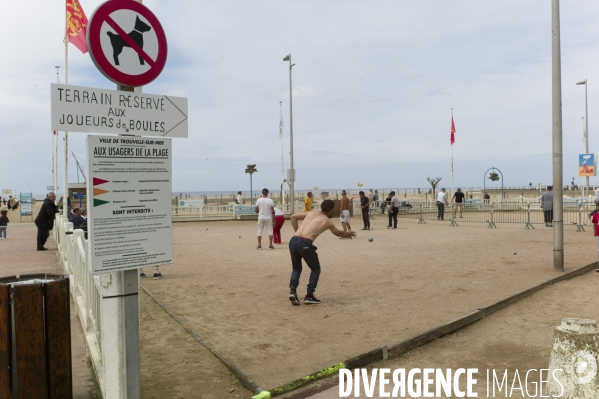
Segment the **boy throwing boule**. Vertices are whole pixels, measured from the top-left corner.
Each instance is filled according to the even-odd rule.
[[[320,302],[314,295],[321,270],[318,257],[317,250],[313,243],[318,236],[326,230],[330,230],[332,234],[341,237],[351,238],[356,236],[356,233],[352,231],[342,231],[338,230],[330,219],[333,217],[334,202],[331,200],[324,200],[321,205],[321,212],[296,213],[291,216],[291,222],[295,232],[289,243],[289,248],[292,264],[292,270],[290,282],[290,290],[289,299],[293,305],[301,305],[296,292],[299,282],[302,269],[302,258],[311,270],[307,290],[307,294],[304,299],[304,304],[319,304]],[[298,220],[303,220],[302,224],[298,226]]]

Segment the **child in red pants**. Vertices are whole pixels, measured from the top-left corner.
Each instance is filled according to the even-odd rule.
[[[274,207],[275,215],[275,221],[273,230],[274,242],[276,244],[281,244],[281,229],[285,221],[285,217],[283,213],[276,207]]]

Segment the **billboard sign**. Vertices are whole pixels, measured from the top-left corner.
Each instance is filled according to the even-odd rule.
[[[579,176],[596,176],[596,169],[595,165],[596,159],[594,154],[579,154]]]
[[[20,193],[20,215],[23,216],[27,216],[32,215],[32,193]]]

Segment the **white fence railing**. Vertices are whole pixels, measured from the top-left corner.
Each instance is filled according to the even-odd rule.
[[[114,291],[123,283],[111,273],[96,275],[92,275],[88,264],[88,242],[82,229],[73,229],[73,224],[67,221],[65,217],[57,214],[55,222],[54,235],[58,247],[58,251],[65,273],[69,275],[71,295],[84,332],[86,343],[91,360],[103,398],[125,399],[127,394],[127,381],[123,376],[123,354],[119,349],[122,343],[119,330],[120,322],[118,318],[118,304],[114,299]]]

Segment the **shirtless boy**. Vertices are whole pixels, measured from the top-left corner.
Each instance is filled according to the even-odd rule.
[[[318,236],[326,230],[330,230],[333,235],[350,238],[357,236],[354,231],[342,231],[338,230],[330,219],[333,215],[334,203],[332,200],[324,200],[321,205],[321,212],[296,213],[291,216],[291,222],[295,232],[289,243],[289,248],[292,264],[292,270],[290,282],[290,290],[289,299],[293,305],[300,305],[300,301],[297,295],[296,290],[299,284],[300,277],[302,270],[302,257],[311,271],[309,282],[307,288],[307,294],[304,299],[304,304],[319,304],[320,302],[314,295],[318,282],[321,269],[318,257],[317,250],[313,243]],[[302,224],[298,227],[298,220],[303,220]]]
[[[346,190],[343,190],[341,194],[342,196],[340,204],[340,221],[342,225],[344,231],[352,230],[349,222],[350,218],[350,200],[347,196]],[[347,239],[346,237],[342,237],[339,239]]]

